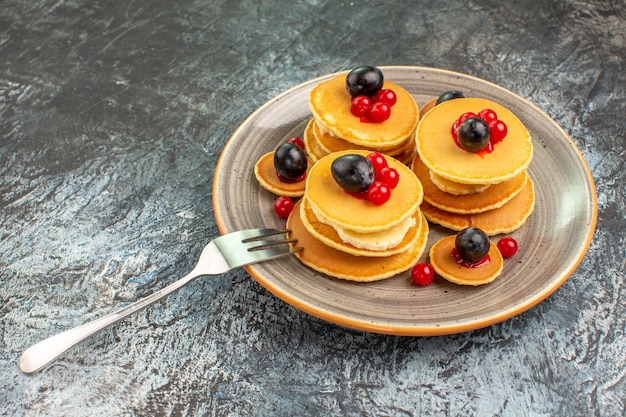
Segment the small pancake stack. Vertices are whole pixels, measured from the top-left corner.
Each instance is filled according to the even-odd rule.
[[[416,136],[417,154],[412,164],[412,169],[424,187],[424,202],[420,208],[429,221],[456,231],[469,227],[481,228],[488,236],[511,232],[522,226],[534,208],[534,185],[526,171],[532,159],[533,149],[530,135],[519,119],[503,106],[488,100],[477,98],[456,98],[434,106],[424,114],[419,123]],[[453,124],[466,112],[477,114],[486,109],[492,110],[507,127],[507,133],[502,141],[494,144],[491,152],[469,152],[458,145],[451,132]]]
[[[304,250],[296,254],[304,264],[318,271],[338,278],[362,282],[374,281],[392,277],[411,268],[418,260],[425,249],[428,237],[428,224],[419,207],[423,200],[423,188],[411,169],[391,157],[386,157],[387,165],[399,172],[399,182],[392,191],[390,199],[382,205],[376,205],[366,199],[351,194],[342,188],[332,175],[331,168],[334,160],[344,155],[355,154],[365,156],[371,152],[362,150],[350,150],[331,154],[320,159],[308,173],[304,197],[297,204],[286,222],[292,236]]]
[[[309,106],[313,115],[304,132],[304,140],[308,155],[314,162],[332,153],[352,149],[377,151],[393,157],[403,163],[409,165],[415,154],[415,133],[419,118],[418,107],[410,93],[395,83],[385,80],[382,88],[391,90],[395,93],[397,102],[393,105],[389,119],[381,123],[372,123],[364,122],[351,113],[351,96],[346,87],[346,73],[320,83],[313,88],[309,96]]]

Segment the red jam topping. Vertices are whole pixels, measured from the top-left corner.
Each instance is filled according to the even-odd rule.
[[[297,178],[292,180],[285,178],[276,172],[276,176],[282,183],[286,183],[291,184],[301,182],[305,180],[306,178],[306,172],[301,176]]]
[[[491,261],[490,256],[487,254],[483,259],[474,262],[463,259],[458,253],[457,249],[453,247],[451,255],[454,260],[458,265],[469,268],[477,268],[489,264]]]

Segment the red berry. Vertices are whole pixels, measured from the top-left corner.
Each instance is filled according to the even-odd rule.
[[[388,167],[388,165],[384,155],[378,152],[370,152],[366,157],[371,163],[374,169],[375,174],[375,178],[380,178],[381,172],[383,168]]]
[[[305,145],[301,138],[297,137],[292,137],[286,140],[287,143],[291,143],[294,144],[304,150],[305,149]]]
[[[385,121],[390,118],[391,111],[391,107],[387,103],[383,102],[377,102],[372,105],[369,114],[369,118],[376,123],[380,123]]]
[[[376,205],[381,205],[385,203],[390,199],[391,195],[391,189],[385,182],[376,181],[367,189],[367,196],[369,201]]]
[[[396,95],[394,91],[390,89],[381,89],[373,98],[374,103],[378,102],[382,102],[386,103],[391,107],[396,103],[397,99]]]
[[[398,184],[399,180],[399,174],[396,169],[389,167],[383,167],[380,172],[380,180],[388,185],[392,189],[396,188]]]
[[[279,216],[283,218],[287,218],[291,212],[293,208],[293,202],[290,197],[281,196],[276,199],[274,203],[274,207],[275,213]]]
[[[518,243],[514,238],[510,237],[504,237],[498,241],[497,246],[503,257],[509,258],[515,255],[518,249]]]
[[[412,281],[417,285],[424,286],[428,285],[433,282],[435,274],[433,267],[428,263],[424,262],[416,264],[412,269],[411,272]]]
[[[458,120],[458,124],[457,125],[459,126],[466,120],[471,117],[477,117],[477,115],[475,113],[471,112],[466,112],[461,115]]]
[[[354,97],[351,102],[351,112],[354,116],[359,117],[367,116],[371,110],[372,104],[372,100],[368,97],[364,95],[360,95]]]
[[[478,113],[478,116],[484,120],[489,124],[490,122],[498,119],[497,114],[491,109],[485,109]]]
[[[490,122],[489,121],[490,139],[491,143],[495,144],[502,141],[505,137],[508,131],[507,127],[505,123],[499,120],[495,120]]]
[[[451,129],[451,133],[455,141],[458,141],[458,135],[459,121],[457,118],[453,124]]]

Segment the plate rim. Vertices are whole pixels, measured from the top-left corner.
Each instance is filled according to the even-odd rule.
[[[410,326],[404,325],[388,325],[350,318],[337,314],[303,301],[288,292],[277,287],[251,265],[244,267],[248,274],[273,295],[299,310],[328,322],[348,328],[374,333],[404,336],[436,336],[461,333],[487,327],[510,319],[532,308],[547,298],[565,283],[578,267],[587,253],[593,239],[597,223],[598,212],[597,193],[595,182],[588,165],[580,150],[566,131],[544,111],[536,105],[511,90],[484,79],[471,75],[446,69],[418,66],[396,65],[392,66],[378,66],[382,70],[394,70],[416,72],[426,72],[464,78],[480,83],[485,83],[512,96],[541,115],[545,121],[549,121],[567,140],[570,147],[574,149],[583,168],[591,195],[589,224],[583,245],[576,258],[557,280],[552,281],[550,285],[535,293],[524,302],[492,315],[445,326],[431,325]],[[344,70],[319,76],[293,86],[271,98],[257,108],[241,122],[233,132],[223,147],[215,167],[212,189],[212,201],[216,223],[221,234],[228,233],[218,202],[218,183],[219,175],[226,152],[240,133],[255,119],[275,103],[295,91],[345,73],[349,70]]]

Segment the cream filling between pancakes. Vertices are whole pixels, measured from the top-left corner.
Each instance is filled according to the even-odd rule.
[[[446,179],[436,174],[429,170],[429,176],[434,185],[442,191],[454,195],[466,195],[480,193],[485,191],[492,184],[463,184],[454,182]]]
[[[390,228],[382,231],[367,233],[363,233],[345,229],[337,226],[331,221],[322,215],[313,205],[308,205],[312,208],[313,213],[320,222],[333,228],[344,242],[360,249],[364,249],[374,251],[384,251],[398,246],[403,240],[410,228],[416,225],[415,218],[411,216]]]

